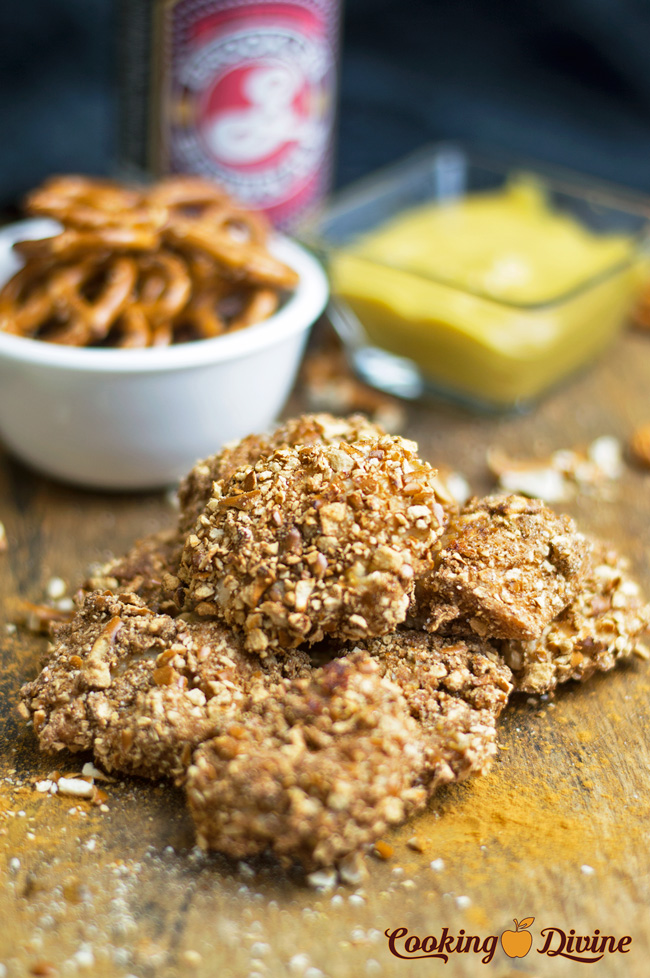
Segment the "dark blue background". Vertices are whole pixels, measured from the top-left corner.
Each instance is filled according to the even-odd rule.
[[[345,8],[337,182],[344,183],[433,139],[458,137],[558,163],[650,191],[650,0],[349,0]],[[51,171],[107,172],[113,163],[116,116],[114,9],[110,0],[5,0],[0,5],[0,204],[7,204]]]

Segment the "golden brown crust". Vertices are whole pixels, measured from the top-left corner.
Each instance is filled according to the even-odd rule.
[[[629,574],[628,563],[604,545],[594,541],[592,564],[586,580],[571,604],[554,620],[548,624],[539,638],[531,641],[511,641],[502,643],[501,652],[512,669],[515,688],[524,692],[539,694],[554,689],[557,684],[571,680],[584,681],[597,671],[610,671],[619,659],[636,654],[645,659],[648,655],[640,640],[650,623],[650,605],[644,603],[638,585]]]
[[[369,421],[362,415],[353,415],[344,419],[323,413],[303,416],[285,422],[269,434],[251,435],[223,448],[219,453],[197,463],[182,481],[178,492],[180,507],[179,528],[185,535],[191,531],[212,494],[213,483],[219,479],[229,480],[237,469],[244,465],[253,465],[263,457],[280,448],[304,445],[350,443],[369,438],[378,438],[385,434],[383,429]]]
[[[22,688],[22,698],[33,721],[41,750],[93,750],[96,760],[109,769],[156,778],[170,776],[181,779],[196,746],[222,729],[223,724],[240,718],[257,698],[273,695],[284,677],[296,675],[308,667],[308,657],[300,653],[280,665],[271,655],[264,662],[244,652],[228,628],[217,622],[198,621],[153,613],[136,595],[95,592],[88,594],[73,621],[59,631],[50,659],[36,680]]]
[[[171,588],[167,586],[169,576],[177,574],[185,539],[175,529],[155,533],[138,540],[126,554],[94,569],[83,585],[85,590],[110,590],[117,594],[128,592],[135,594],[154,612],[162,612],[175,616],[179,610],[173,584]]]
[[[380,676],[377,665],[366,654],[358,653],[349,658],[334,661],[289,685],[281,700],[267,699],[248,715],[246,725],[210,741],[197,750],[187,777],[187,794],[200,845],[240,858],[270,849],[282,859],[299,859],[308,870],[319,865],[330,865],[376,838],[426,801],[426,789],[416,784],[424,758],[415,721],[410,717],[398,688]]]
[[[427,630],[436,631],[453,623],[465,629],[469,627],[481,637],[530,639],[540,635],[544,627],[572,600],[584,580],[589,564],[589,545],[568,516],[558,516],[539,500],[516,495],[502,496],[496,495],[469,502],[456,518],[452,518],[432,570],[417,583],[414,614]]]
[[[496,720],[506,705],[512,687],[510,670],[492,645],[477,638],[453,640],[412,630],[403,630],[361,645],[376,661],[381,673],[398,686],[408,705],[412,717],[418,722],[425,752],[425,781],[431,793],[441,784],[463,779],[473,773],[486,773],[496,752]]]
[[[434,486],[435,471],[416,456],[414,443],[386,435],[379,440],[281,449],[252,466],[242,466],[229,480],[215,483],[212,496],[186,542],[179,575],[188,586],[186,606],[201,614],[218,615],[244,633],[245,647],[264,655],[269,648],[287,650],[306,642],[313,644],[328,635],[343,641],[388,633],[405,618],[417,563],[428,556],[443,529],[445,516]]]

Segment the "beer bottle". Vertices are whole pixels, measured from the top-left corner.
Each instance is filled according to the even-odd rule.
[[[138,176],[185,172],[199,174],[220,182],[245,206],[264,211],[278,227],[290,227],[318,206],[330,187],[336,100],[340,0],[120,0],[120,154],[123,173]]]

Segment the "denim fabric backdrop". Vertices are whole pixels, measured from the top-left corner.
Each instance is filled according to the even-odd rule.
[[[575,167],[650,192],[650,0],[346,0],[338,152],[338,184],[346,182],[433,139],[457,137]],[[7,204],[50,172],[70,170],[100,173],[110,169],[114,148],[115,114],[113,5],[110,0],[27,0],[0,4],[0,204]]]

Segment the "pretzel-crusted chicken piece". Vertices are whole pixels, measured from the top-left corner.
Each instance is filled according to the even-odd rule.
[[[359,645],[376,660],[381,673],[398,686],[421,730],[425,756],[425,774],[422,778],[430,793],[440,785],[465,778],[472,774],[486,774],[496,753],[496,720],[506,705],[512,686],[510,670],[493,646],[476,638],[453,640],[408,629]]]
[[[200,844],[241,859],[269,848],[282,859],[298,858],[307,869],[336,862],[350,852],[376,840],[389,825],[398,823],[423,804],[440,785],[486,770],[496,749],[495,721],[507,698],[510,672],[491,649],[459,642],[448,646],[437,637],[405,632],[368,642],[367,650],[359,648],[288,684],[282,700],[267,699],[252,709],[243,732],[240,727],[199,747],[188,772],[187,793]]]
[[[414,616],[427,630],[434,631],[451,626],[465,631],[469,628],[482,637],[530,639],[538,637],[544,628],[575,596],[585,578],[589,564],[589,545],[570,517],[557,515],[541,501],[516,495],[495,495],[469,501],[458,516],[451,519],[433,567],[417,584]]]
[[[60,629],[49,659],[37,679],[22,688],[23,712],[31,717],[42,750],[92,750],[97,761],[109,769],[156,778],[171,776],[181,781],[195,747],[234,722],[257,700],[276,695],[285,676],[298,676],[308,668],[308,659],[302,652],[280,663],[271,655],[263,662],[243,651],[241,645],[224,624],[154,614],[136,595],[93,592],[88,595],[71,623]]]
[[[252,708],[245,722],[198,748],[187,776],[187,795],[200,845],[240,859],[270,849],[283,861],[300,860],[307,869],[331,864],[379,837],[391,825],[397,824],[426,801],[427,792],[417,781],[425,761],[418,730],[396,685],[381,676],[376,662],[362,652],[312,670],[310,676],[290,683],[281,699],[268,698]]]
[[[505,660],[512,669],[515,688],[524,692],[539,694],[552,690],[560,683],[572,680],[584,681],[597,671],[610,671],[619,660],[635,654],[645,659],[649,654],[639,640],[650,624],[650,605],[643,602],[637,582],[629,575],[628,562],[597,540],[593,546],[592,566],[582,587],[570,605],[546,627],[538,639],[530,641],[510,641],[502,643],[501,651]]]
[[[305,642],[316,643],[326,635],[346,641],[388,633],[405,618],[417,562],[427,558],[443,530],[445,515],[434,490],[435,470],[418,458],[415,443],[386,435],[378,440],[280,449],[254,465],[239,467],[228,481],[215,482],[212,497],[186,541],[179,576],[188,585],[186,606],[199,614],[217,615],[244,632],[245,647],[264,656],[269,648],[288,650]]]
[[[280,448],[302,445],[350,443],[365,439],[377,439],[386,433],[381,427],[370,422],[362,415],[353,415],[344,419],[322,413],[302,416],[287,421],[269,434],[251,435],[224,447],[219,453],[197,463],[182,481],[178,493],[180,505],[179,525],[182,532],[187,533],[191,531],[211,496],[213,483],[220,479],[229,480],[236,470],[243,465],[253,465],[261,458]]]

